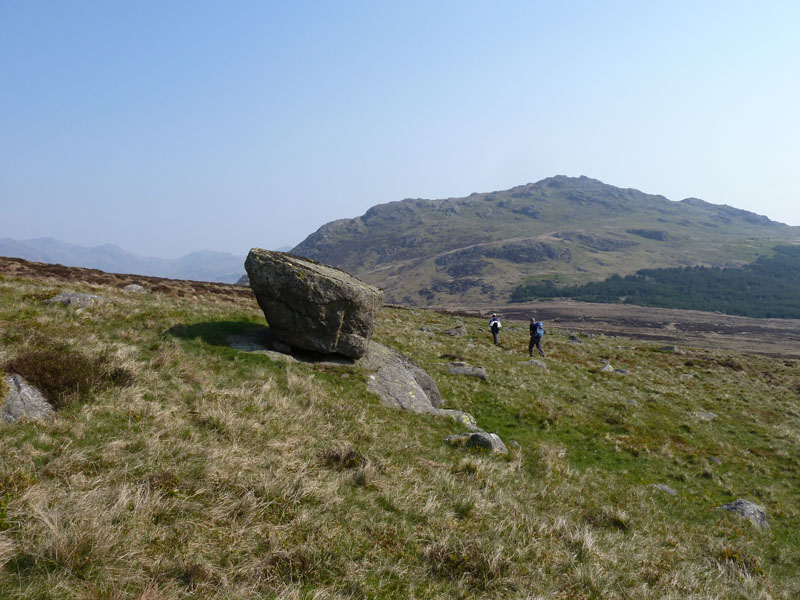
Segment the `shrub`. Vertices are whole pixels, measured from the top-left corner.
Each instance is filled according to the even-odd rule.
[[[65,345],[53,345],[47,348],[33,349],[24,351],[5,363],[4,370],[21,375],[28,383],[39,389],[55,408],[62,408],[74,400],[92,391],[113,386],[129,385],[133,378],[128,370],[110,365],[105,357],[89,357]]]

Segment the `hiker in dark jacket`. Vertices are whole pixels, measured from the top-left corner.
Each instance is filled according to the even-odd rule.
[[[542,322],[536,321],[535,317],[531,317],[530,326],[530,331],[529,354],[532,358],[533,354],[533,349],[535,346],[542,357],[546,357],[541,345],[542,338],[545,333]]]
[[[490,330],[492,333],[495,345],[498,345],[498,338],[500,330],[502,326],[500,321],[496,313],[493,313],[490,320],[489,325]]]

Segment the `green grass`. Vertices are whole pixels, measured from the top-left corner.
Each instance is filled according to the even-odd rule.
[[[422,311],[383,309],[374,337],[422,365],[438,383],[447,407],[468,410],[484,428],[522,446],[506,457],[446,446],[444,437],[461,431],[454,421],[390,410],[365,390],[366,373],[359,369],[283,362],[226,347],[227,337],[252,333],[264,325],[255,302],[126,294],[101,286],[68,286],[108,297],[108,302],[84,311],[42,305],[53,284],[21,279],[0,279],[0,363],[11,364],[46,347],[44,340],[58,340],[62,356],[101,361],[105,372],[127,372],[126,382],[82,387],[50,422],[3,424],[0,439],[0,598],[687,598],[796,598],[799,592],[800,542],[796,529],[800,488],[800,369],[797,362],[687,349],[685,354],[661,352],[645,342],[593,336],[576,345],[558,330],[545,336],[547,370],[528,364],[525,324],[506,323],[499,348],[493,346],[485,322]],[[772,529],[764,532],[714,507],[744,497],[765,506]],[[445,366],[454,356],[487,369],[488,381],[445,374]],[[468,328],[466,339],[443,334],[459,320]],[[648,486],[663,482],[679,492],[673,497]],[[599,372],[604,360],[630,375]],[[717,414],[709,423],[698,420],[697,411]]]

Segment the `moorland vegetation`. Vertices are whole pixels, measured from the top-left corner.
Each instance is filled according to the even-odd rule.
[[[796,361],[701,349],[667,351],[652,343],[600,336],[582,336],[548,327],[546,369],[528,362],[526,324],[506,321],[499,348],[492,345],[484,320],[413,309],[383,308],[374,338],[409,355],[435,378],[447,406],[470,411],[482,427],[520,445],[506,457],[446,446],[444,437],[461,431],[454,421],[389,409],[365,390],[369,373],[350,367],[296,362],[229,348],[228,339],[266,326],[255,300],[233,287],[144,282],[149,294],[124,293],[117,282],[74,272],[70,280],[8,273],[0,278],[0,363],[5,371],[20,370],[60,401],[57,416],[49,421],[2,424],[0,452],[0,597],[9,599],[304,598],[659,598],[791,599],[800,596],[800,508],[796,502],[800,489],[800,364]],[[771,527],[763,530],[717,507],[740,497],[765,507]],[[102,295],[107,301],[85,309],[42,303],[63,290]],[[487,381],[447,374],[443,365],[456,359],[486,368]],[[468,335],[457,338],[443,332],[463,322]],[[39,370],[32,358],[46,356],[47,372]],[[603,372],[606,362],[622,371]]]

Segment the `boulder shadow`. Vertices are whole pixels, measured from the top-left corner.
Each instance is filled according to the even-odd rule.
[[[187,325],[175,325],[164,333],[186,340],[193,340],[198,339],[211,345],[224,347],[250,353],[266,354],[273,358],[279,358],[308,363],[351,366],[355,364],[354,360],[346,356],[335,354],[327,354],[295,348],[291,348],[289,352],[275,350],[280,347],[288,349],[286,345],[279,342],[275,337],[270,328],[261,324],[247,321],[219,321],[198,323]]]

